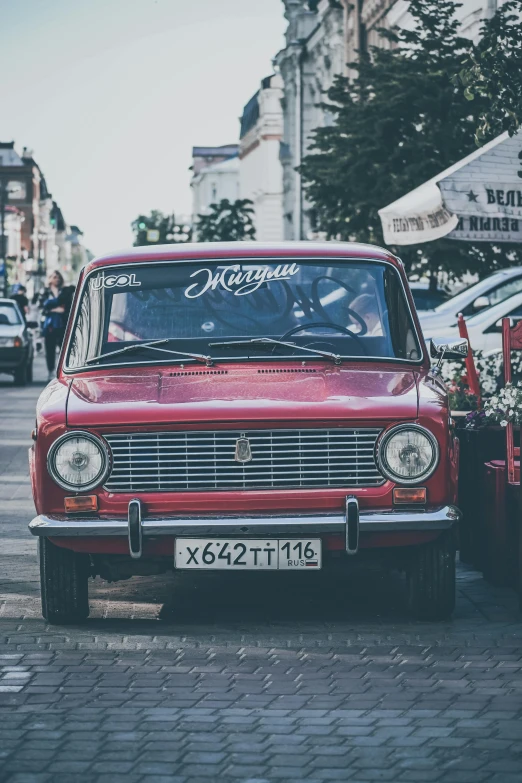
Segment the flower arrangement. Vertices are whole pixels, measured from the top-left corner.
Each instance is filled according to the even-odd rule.
[[[484,411],[488,420],[494,422],[499,422],[501,426],[505,427],[510,423],[517,425],[522,424],[522,382],[514,384],[510,382],[505,385],[499,392],[491,397],[485,402]]]
[[[488,425],[488,419],[484,410],[473,410],[468,413],[465,418],[465,429],[481,429]]]
[[[522,424],[522,351],[513,351],[511,355],[511,366],[514,382],[503,386],[503,357],[501,349],[486,354],[481,351],[474,352],[474,358],[479,380],[483,410],[478,410],[478,400],[469,388],[464,361],[443,361],[441,365],[441,377],[446,383],[448,394],[450,410],[468,412],[462,423],[466,429],[478,429],[497,423],[504,427],[510,422],[517,425]]]
[[[467,378],[465,373],[458,378],[455,378],[447,384],[450,411],[475,411],[478,407],[478,399],[476,395],[472,393],[469,387]]]
[[[478,407],[478,400],[476,395],[471,392],[463,363],[451,361],[444,361],[441,366],[441,377],[446,383],[449,401],[449,406],[452,411],[475,411]]]
[[[481,396],[484,401],[498,394],[503,385],[503,361],[502,350],[486,353],[475,351],[473,353],[481,390]],[[467,386],[464,363],[456,361],[443,361],[441,368],[441,376],[448,386],[448,394],[457,393],[461,385]],[[460,407],[451,406],[453,410],[472,410],[476,409],[469,395],[464,393],[451,398],[449,403],[454,403]],[[513,351],[511,357],[512,374],[515,381],[522,380],[522,351]]]

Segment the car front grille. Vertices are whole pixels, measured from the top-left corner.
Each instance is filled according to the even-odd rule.
[[[105,437],[111,449],[113,460],[111,473],[104,486],[114,492],[147,491],[154,492],[224,490],[316,488],[341,487],[351,488],[377,486],[383,483],[384,479],[375,462],[375,444],[381,430],[376,428],[355,429],[323,429],[227,431],[207,431],[112,434]],[[247,457],[251,454],[251,461],[239,464],[236,460],[237,441],[248,438]]]

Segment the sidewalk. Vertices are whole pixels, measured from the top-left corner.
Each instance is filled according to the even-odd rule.
[[[40,615],[36,542],[26,530],[33,511],[28,476],[27,455],[36,401],[45,377],[42,359],[37,359],[35,384],[20,390],[4,375],[0,379],[0,780],[11,783],[100,782],[109,783],[201,783],[205,781],[371,781],[470,783],[519,783],[522,766],[522,623],[514,592],[489,587],[475,571],[459,567],[458,609],[452,622],[433,624],[410,622],[404,607],[403,583],[397,576],[374,573],[334,581],[322,573],[298,582],[288,577],[273,583],[254,574],[239,593],[235,580],[212,574],[137,578],[111,585],[98,579],[91,586],[91,617],[83,627],[47,627]]]

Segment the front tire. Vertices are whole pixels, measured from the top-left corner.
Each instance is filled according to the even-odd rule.
[[[14,385],[21,387],[27,385],[28,375],[28,368],[26,363],[24,363],[14,371]]]
[[[417,547],[412,555],[407,573],[408,589],[408,602],[411,613],[419,620],[444,620],[450,617],[455,608],[456,584],[455,555],[456,555],[455,538],[453,531],[447,531],[439,536],[436,540],[426,545]]]
[[[56,546],[43,536],[39,541],[40,575],[41,589],[42,615],[49,623],[56,625],[81,622],[89,616],[88,592],[89,561],[86,555],[79,554],[67,549]]]

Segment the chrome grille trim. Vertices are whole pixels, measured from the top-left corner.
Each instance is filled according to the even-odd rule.
[[[375,461],[375,445],[382,428],[343,428],[339,429],[296,429],[233,431],[206,431],[111,434],[104,436],[112,451],[112,471],[104,487],[111,492],[160,492],[274,489],[376,487],[386,482]],[[251,462],[240,464],[234,460],[236,441],[243,436],[249,439],[253,457]]]

